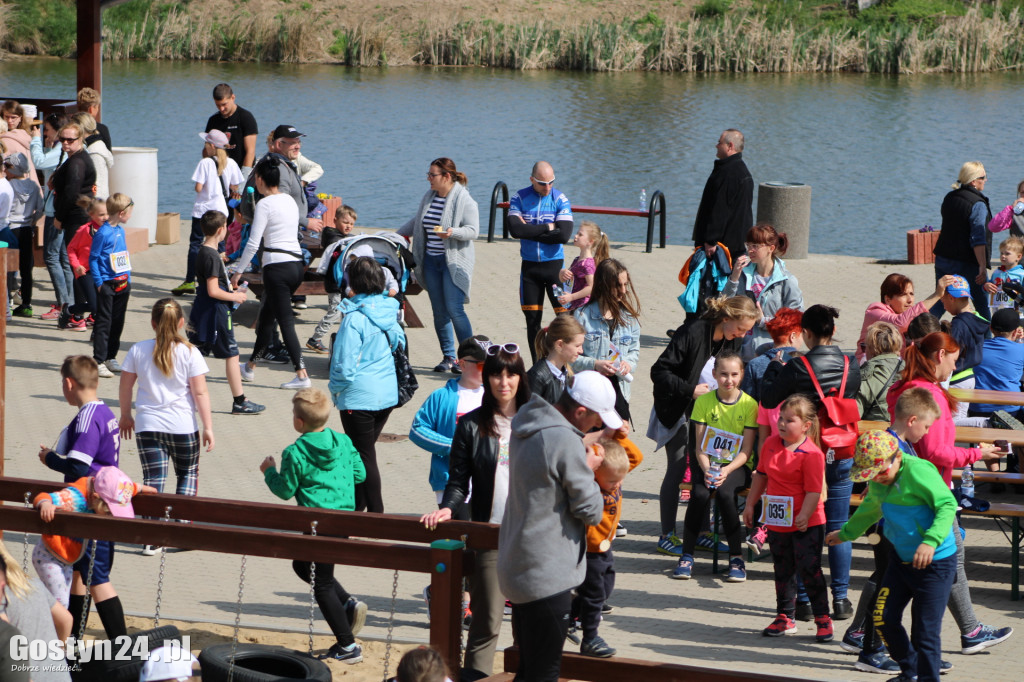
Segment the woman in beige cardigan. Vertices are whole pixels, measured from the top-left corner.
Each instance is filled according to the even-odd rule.
[[[397,230],[399,234],[412,239],[412,248],[417,264],[415,271],[417,281],[427,290],[431,303],[435,330],[444,356],[433,371],[459,373],[455,350],[459,342],[474,335],[464,304],[468,303],[474,260],[474,241],[479,235],[479,208],[465,187],[467,179],[451,159],[441,157],[432,162],[427,173],[430,189],[424,196],[414,217]]]

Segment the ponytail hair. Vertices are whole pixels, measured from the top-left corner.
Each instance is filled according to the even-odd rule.
[[[580,231],[585,233],[593,245],[593,258],[595,263],[595,267],[610,257],[609,241],[607,236],[595,222],[587,220],[583,220],[580,224]]]
[[[905,367],[900,380],[896,386],[900,386],[915,379],[921,379],[939,387],[945,397],[951,412],[955,412],[959,403],[947,390],[941,387],[937,374],[935,362],[932,358],[941,350],[950,353],[960,351],[960,347],[952,337],[944,332],[932,332],[909,347],[904,354]]]
[[[746,237],[747,242],[753,244],[762,244],[775,247],[773,258],[778,258],[784,255],[788,249],[789,241],[786,233],[780,233],[776,231],[775,227],[768,223],[763,222],[755,225],[748,230]]]
[[[151,314],[151,319],[155,332],[156,341],[153,353],[154,362],[160,371],[167,377],[172,376],[174,369],[174,352],[176,344],[183,344],[191,349],[191,345],[179,332],[181,323],[184,319],[183,311],[177,301],[172,298],[164,298],[157,301],[153,306]]]
[[[708,310],[704,313],[703,318],[716,325],[726,319],[736,320],[743,319],[751,319],[756,320],[760,319],[761,314],[752,299],[747,296],[736,296],[728,298],[721,296],[708,298],[704,301]]]
[[[91,216],[98,206],[102,206],[105,210],[107,206],[106,201],[107,200],[87,195],[80,195],[76,202],[76,205],[85,210],[87,214]]]
[[[566,343],[571,342],[574,337],[581,334],[585,334],[585,330],[575,317],[563,314],[557,316],[548,326],[541,329],[536,336],[534,342],[535,355],[543,361],[553,350],[555,343],[560,340]],[[566,370],[571,376],[571,369],[567,366]]]
[[[465,174],[457,170],[454,161],[446,157],[440,157],[433,160],[430,165],[438,167],[442,173],[450,175],[455,182],[464,186],[467,184],[468,180]]]

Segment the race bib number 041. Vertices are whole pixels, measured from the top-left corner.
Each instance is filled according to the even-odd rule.
[[[760,521],[765,524],[780,527],[788,528],[793,526],[794,506],[794,498],[791,496],[782,496],[764,495],[762,498],[762,513]]]
[[[701,451],[708,455],[710,459],[726,463],[731,462],[738,455],[743,442],[743,436],[710,427],[707,427],[701,445]]]

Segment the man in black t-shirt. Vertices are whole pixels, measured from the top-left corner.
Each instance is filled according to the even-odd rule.
[[[218,109],[218,113],[211,116],[207,123],[205,133],[215,129],[224,132],[228,137],[230,145],[226,150],[229,157],[236,161],[245,177],[249,175],[254,164],[258,128],[254,116],[247,110],[237,105],[235,101],[235,96],[230,86],[224,82],[216,86],[213,91],[213,98]]]

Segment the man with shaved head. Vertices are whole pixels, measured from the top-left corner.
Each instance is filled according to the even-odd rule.
[[[718,242],[728,247],[732,260],[745,253],[744,244],[748,230],[753,226],[752,204],[754,184],[752,177],[742,158],[745,137],[738,129],[726,129],[721,135],[716,145],[716,158],[714,168],[706,183],[696,217],[693,238],[696,246],[703,246],[708,256],[714,256]]]
[[[520,288],[520,303],[526,319],[528,345],[532,359],[536,362],[534,340],[542,325],[544,295],[548,296],[555,313],[566,312],[552,293],[552,285],[560,284],[559,273],[563,266],[563,245],[572,239],[573,219],[570,203],[566,196],[553,187],[555,176],[552,166],[547,161],[539,161],[534,164],[530,177],[531,185],[511,195],[506,227],[512,236],[520,240],[521,263]]]

